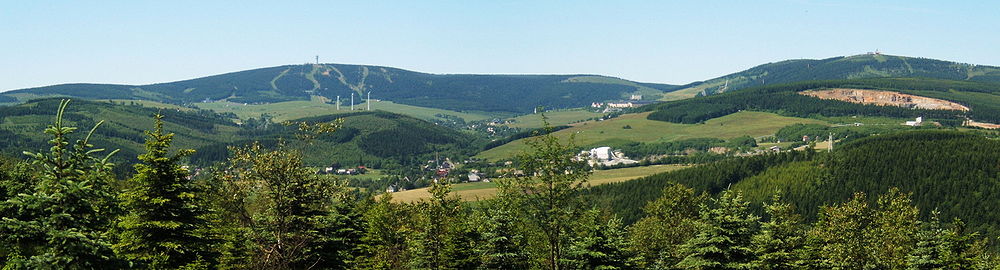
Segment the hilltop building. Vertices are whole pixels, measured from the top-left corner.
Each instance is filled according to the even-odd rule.
[[[910,126],[921,126],[923,122],[923,118],[922,117],[918,117],[914,120],[916,121],[907,121],[903,124],[905,125]]]
[[[629,159],[621,152],[616,152],[610,147],[604,146],[606,147],[599,147],[588,150],[581,151],[578,157],[582,160],[586,160],[591,167],[599,165],[608,166],[613,166],[617,165],[638,163],[637,161]]]

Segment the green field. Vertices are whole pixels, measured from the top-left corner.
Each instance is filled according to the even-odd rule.
[[[263,104],[246,104],[221,101],[208,103],[195,103],[197,107],[223,113],[232,112],[242,119],[260,117],[264,112],[274,117],[274,121],[278,122],[307,117],[323,115],[347,113],[351,112],[349,105],[341,105],[338,111],[336,105],[326,103],[317,99],[307,101],[291,101]],[[491,117],[484,113],[461,112],[399,104],[388,101],[374,101],[372,105],[372,110],[380,110],[407,115],[426,120],[437,118],[436,114],[454,115],[462,118],[466,121],[482,120]],[[366,108],[365,104],[355,105],[355,110],[362,110]]]
[[[680,169],[686,167],[681,165],[656,165],[652,166],[637,167],[607,170],[598,170],[593,173],[588,180],[588,184],[593,186],[617,182],[627,181],[649,175]],[[478,182],[476,183],[462,183],[452,185],[453,193],[464,200],[469,201],[492,198],[497,191],[495,182]],[[425,188],[392,193],[393,200],[399,202],[415,202],[423,199],[430,198],[430,193]]]
[[[702,124],[679,124],[645,119],[649,113],[629,114],[607,121],[590,121],[578,124],[573,127],[556,132],[556,136],[563,138],[569,138],[571,134],[575,136],[575,144],[580,145],[587,145],[598,144],[604,141],[619,141],[626,140],[640,142],[672,141],[693,138],[716,138],[727,139],[747,135],[755,137],[771,135],[781,128],[795,123],[829,124],[824,121],[812,119],[780,116],[772,113],[744,111],[709,120]],[[499,160],[511,157],[515,154],[527,148],[522,139],[480,153],[477,157],[489,160]],[[622,129],[629,125],[632,129]]]
[[[568,124],[579,121],[602,116],[604,113],[592,112],[581,108],[579,109],[575,109],[545,112],[544,114],[548,119],[549,124],[555,126]],[[536,128],[543,127],[543,123],[540,114],[529,114],[511,118],[515,121],[508,126],[520,128]]]

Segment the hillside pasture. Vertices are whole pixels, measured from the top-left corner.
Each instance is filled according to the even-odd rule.
[[[829,124],[824,121],[813,119],[781,116],[773,113],[746,111],[736,113],[706,121],[700,124],[681,124],[645,119],[650,113],[627,114],[607,121],[590,121],[578,124],[570,128],[555,132],[556,136],[566,139],[574,135],[576,145],[592,145],[607,141],[664,142],[695,138],[712,138],[729,139],[746,135],[757,137],[771,135],[783,127],[797,123],[808,124]],[[489,160],[500,160],[512,157],[517,153],[525,150],[527,146],[522,139],[480,153],[477,157]],[[627,125],[631,129],[623,129]]]

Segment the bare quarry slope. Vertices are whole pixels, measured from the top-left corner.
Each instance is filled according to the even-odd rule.
[[[885,91],[858,89],[836,88],[837,89],[815,90],[810,90],[799,92],[799,94],[810,96],[822,99],[829,99],[862,104],[871,104],[885,106],[895,106],[911,108],[937,110],[945,110],[970,111],[968,107],[957,103],[945,100],[919,96],[890,91]]]

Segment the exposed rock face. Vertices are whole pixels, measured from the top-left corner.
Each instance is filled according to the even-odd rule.
[[[855,89],[839,89],[815,90],[810,90],[799,92],[799,94],[815,97],[822,99],[829,99],[864,104],[870,104],[886,106],[895,106],[911,108],[937,110],[946,110],[969,111],[969,108],[960,104],[944,100],[900,93],[898,92],[873,90]]]

